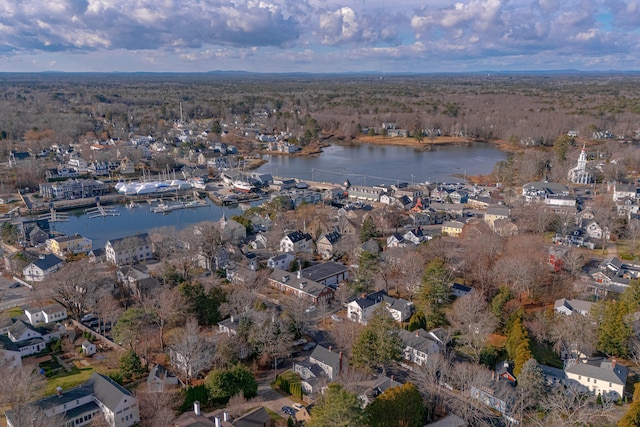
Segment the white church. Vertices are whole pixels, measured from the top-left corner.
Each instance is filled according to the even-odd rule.
[[[568,175],[568,179],[571,183],[578,184],[589,184],[593,182],[593,177],[591,173],[587,170],[587,163],[586,148],[583,144],[583,147],[579,156],[577,166],[569,170]]]

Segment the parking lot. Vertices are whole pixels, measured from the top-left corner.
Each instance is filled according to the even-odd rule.
[[[24,286],[14,286],[15,281],[8,277],[0,276],[0,312],[10,308],[18,306],[22,307],[28,304],[31,296],[31,290]]]

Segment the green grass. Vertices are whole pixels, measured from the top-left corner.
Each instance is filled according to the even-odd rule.
[[[66,372],[53,376],[48,379],[44,394],[46,395],[50,395],[55,393],[58,386],[65,390],[75,387],[88,380],[95,370],[91,367],[88,367],[80,369],[74,366],[71,372]]]
[[[6,310],[5,310],[4,314],[5,314],[9,317],[18,317],[24,314],[24,310],[20,307],[13,307]]]
[[[278,423],[280,421],[285,419],[277,413],[266,407],[264,407],[266,411],[269,415],[271,419],[274,423]]]

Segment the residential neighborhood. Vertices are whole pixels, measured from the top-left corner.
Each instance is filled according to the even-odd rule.
[[[327,414],[344,410],[342,426],[458,425],[481,426],[538,425],[612,425],[639,407],[640,341],[640,181],[628,147],[636,141],[614,143],[563,134],[546,145],[520,140],[435,145],[438,140],[464,131],[446,132],[434,125],[412,128],[386,119],[360,125],[358,138],[372,138],[375,144],[323,138],[319,128],[309,132],[267,125],[277,110],[255,106],[220,118],[165,121],[163,132],[131,132],[118,138],[94,132],[72,143],[40,141],[39,150],[8,150],[5,171],[17,181],[38,164],[37,185],[18,185],[1,198],[0,372],[8,384],[0,395],[6,425],[23,427],[28,413],[52,427],[106,424],[112,426],[332,426]],[[461,165],[432,179],[430,174],[441,153]],[[467,173],[483,155],[496,161],[472,176]],[[301,128],[315,126],[314,119],[287,112]],[[366,172],[350,172],[346,166],[331,168],[343,159]],[[311,168],[302,161],[325,159]],[[407,406],[406,414],[391,410]]]

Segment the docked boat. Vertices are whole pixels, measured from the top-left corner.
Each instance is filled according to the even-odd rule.
[[[238,191],[247,193],[252,192],[255,188],[252,184],[246,181],[238,180],[234,180],[232,183],[233,188],[237,190]]]

